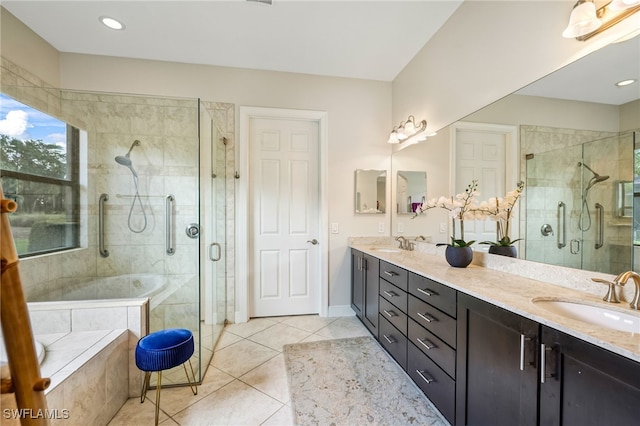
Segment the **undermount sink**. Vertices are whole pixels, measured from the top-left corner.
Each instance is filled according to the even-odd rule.
[[[562,300],[547,298],[536,298],[531,301],[537,305],[551,312],[573,319],[595,325],[617,330],[633,333],[640,333],[640,315],[622,312],[616,309],[610,309],[606,307],[580,301]]]
[[[388,248],[378,247],[374,247],[370,250],[376,251],[388,253],[397,253],[401,252],[401,249],[395,248]]]

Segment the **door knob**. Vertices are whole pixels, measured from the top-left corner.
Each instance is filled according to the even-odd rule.
[[[315,245],[319,244],[320,243],[316,240],[318,239],[311,239],[313,240],[308,240],[307,242],[312,244]]]

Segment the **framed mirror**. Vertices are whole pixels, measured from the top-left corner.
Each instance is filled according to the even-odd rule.
[[[412,215],[421,204],[426,202],[426,189],[427,179],[426,172],[422,171],[416,171],[398,170],[396,174],[396,210],[398,215]]]
[[[384,214],[386,211],[386,170],[365,170],[359,169],[355,171],[355,214]]]

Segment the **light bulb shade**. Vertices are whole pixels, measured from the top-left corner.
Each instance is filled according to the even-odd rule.
[[[618,11],[628,9],[628,8],[640,5],[640,0],[614,0],[606,7],[609,9],[613,11]]]
[[[408,136],[407,135],[405,131],[404,125],[402,125],[398,128],[397,132],[397,136],[400,141],[407,139]]]
[[[586,1],[574,7],[570,16],[570,22],[561,35],[566,38],[573,38],[582,36],[590,33],[596,30],[602,25],[602,21],[597,17],[595,4],[591,1]]]
[[[401,141],[398,138],[397,132],[396,131],[392,131],[387,142],[390,144],[397,144]]]
[[[411,119],[405,123],[404,128],[404,133],[407,135],[412,135],[412,134],[416,133],[416,129],[414,123],[412,119]]]

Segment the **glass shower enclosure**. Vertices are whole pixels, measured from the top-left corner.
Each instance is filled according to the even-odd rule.
[[[40,87],[3,85],[2,90],[17,101],[54,117],[80,130],[79,143],[79,194],[75,202],[80,218],[73,224],[80,228],[77,248],[49,253],[46,258],[32,257],[21,266],[26,276],[25,294],[28,302],[43,301],[109,299],[149,297],[147,328],[149,332],[170,328],[184,328],[193,332],[196,348],[192,361],[197,381],[201,381],[213,355],[213,350],[224,326],[227,311],[226,264],[226,140],[220,130],[227,126],[199,99],[72,91]],[[188,380],[180,367],[163,373],[163,386],[182,385]],[[52,262],[57,265],[55,274],[40,273]]]
[[[526,183],[527,187],[526,208],[527,213],[525,249],[526,259],[556,265],[614,274],[633,269],[633,255],[634,147],[637,142],[637,132],[627,132],[529,156],[526,163]]]

